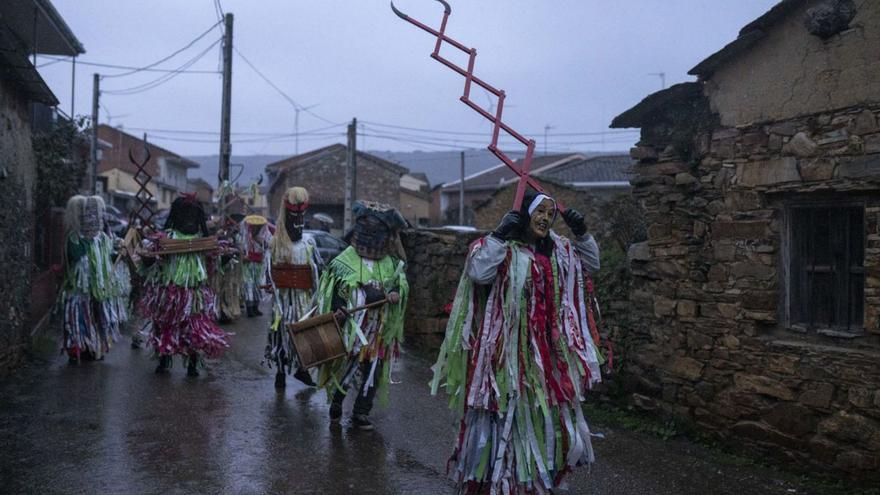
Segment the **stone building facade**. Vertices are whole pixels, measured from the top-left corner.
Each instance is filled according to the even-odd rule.
[[[108,203],[127,213],[136,206],[135,195],[141,186],[133,179],[138,170],[129,157],[130,150],[138,160],[143,156],[143,139],[118,129],[101,123],[98,127],[98,138],[109,145],[102,150],[98,164],[98,174],[107,179],[107,189],[106,194]],[[148,141],[150,158],[145,165],[145,170],[152,176],[147,188],[154,197],[156,209],[167,209],[180,193],[189,191],[188,178],[188,169],[199,168],[200,164]]]
[[[277,213],[283,193],[287,188],[297,186],[305,187],[310,193],[310,213],[323,213],[331,216],[334,221],[334,229],[338,234],[343,224],[345,183],[347,158],[347,147],[341,144],[333,145],[267,165],[266,169],[269,180],[269,206],[270,216]],[[373,200],[391,205],[400,208],[400,177],[409,171],[404,167],[364,152],[357,152],[357,180],[356,199]]]
[[[632,185],[647,214],[648,241],[633,245],[629,252],[633,277],[630,295],[632,325],[621,339],[625,378],[635,404],[675,416],[729,441],[810,469],[830,470],[865,479],[880,479],[880,201],[880,57],[880,2],[860,2],[785,0],[741,31],[738,39],[690,71],[700,79],[657,92],[615,119],[611,127],[641,127],[641,140],[631,153],[639,162]],[[842,16],[830,34],[815,35],[811,26],[818,20],[816,8]]]
[[[38,120],[35,116],[53,114],[49,109],[60,103],[30,60],[33,53],[67,56],[75,56],[84,52],[83,47],[50,2],[46,1],[37,9],[28,2],[0,2],[0,264],[3,268],[3,275],[0,279],[0,377],[21,363],[30,340],[34,320],[41,319],[34,296],[40,296],[40,276],[52,274],[39,272],[35,266],[35,218],[37,206],[38,164],[33,145],[34,129]],[[49,282],[49,301],[55,295],[51,293],[53,284]]]
[[[5,163],[0,164],[0,209],[4,217],[0,225],[0,239],[4,239],[0,247],[0,261],[4,268],[4,275],[0,280],[0,332],[0,373],[18,365],[23,357],[23,350],[27,340],[24,333],[27,321],[31,284],[33,220],[33,190],[36,179],[36,164],[31,145],[31,136],[27,100],[21,97],[17,90],[5,81],[0,81],[0,155]]]

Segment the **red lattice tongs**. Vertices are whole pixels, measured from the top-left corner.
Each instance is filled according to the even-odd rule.
[[[396,8],[392,2],[391,7],[395,14],[402,19],[431,34],[437,38],[434,50],[431,57],[461,75],[465,77],[464,94],[459,98],[462,102],[493,123],[492,141],[487,148],[514,172],[519,178],[513,209],[520,209],[525,191],[526,186],[530,186],[539,193],[544,193],[542,186],[530,176],[530,171],[536,142],[521,135],[502,121],[502,116],[505,97],[504,90],[497,89],[474,75],[474,68],[476,53],[476,48],[469,48],[445,34],[448,19],[451,13],[451,6],[444,0],[436,0],[444,5],[444,13],[439,31],[429,27],[405,14]],[[521,167],[498,147],[499,133],[503,130],[522,144],[526,146],[526,154]],[[498,98],[496,112],[494,116],[469,98],[472,83],[478,85],[494,95]],[[443,41],[469,55],[467,71],[440,55],[440,51]],[[558,209],[564,212],[564,207],[557,202]]]

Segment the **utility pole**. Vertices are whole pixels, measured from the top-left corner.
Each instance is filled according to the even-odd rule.
[[[553,127],[548,124],[544,126],[544,154],[546,157],[547,153],[548,130],[555,128]]]
[[[351,123],[348,127],[347,156],[347,171],[345,181],[345,193],[344,230],[347,231],[352,227],[354,222],[353,215],[353,206],[356,198],[357,176],[357,119],[353,118]]]
[[[225,23],[223,45],[223,56],[222,89],[220,145],[220,158],[218,176],[219,184],[222,188],[224,182],[229,180],[229,169],[231,153],[230,130],[231,118],[230,114],[231,106],[232,63],[233,41],[233,14],[228,12],[225,16]],[[221,198],[221,210],[224,206],[222,197]]]
[[[87,176],[89,191],[94,195],[96,192],[98,153],[98,124],[99,112],[100,82],[100,75],[97,73],[93,73],[93,93],[91,121],[92,130],[90,150],[90,163]]]
[[[465,179],[465,152],[461,150],[460,157],[460,174],[459,197],[459,225],[465,225],[464,205]]]
[[[75,99],[76,91],[75,93],[76,79],[76,58],[75,54],[72,58],[71,83],[71,104],[70,117],[72,122],[75,122]]]
[[[652,73],[647,74],[650,76],[656,76],[660,78],[661,84],[661,89],[666,89],[666,76],[665,72],[660,71],[662,72]]]

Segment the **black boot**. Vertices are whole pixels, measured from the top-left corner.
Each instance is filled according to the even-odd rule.
[[[194,377],[199,376],[199,372],[197,367],[198,365],[198,358],[196,354],[190,354],[188,361],[187,372],[187,376]]]
[[[306,369],[300,367],[293,375],[296,379],[308,386],[313,387],[317,386]]]
[[[281,371],[279,370],[275,377],[275,388],[278,389],[284,389],[286,386],[286,378],[285,374]]]
[[[254,308],[252,304],[250,303],[246,303],[246,317],[250,318],[255,316]]]
[[[163,374],[168,373],[171,367],[172,362],[171,361],[171,356],[164,355],[160,357],[159,362],[154,372],[158,374]]]

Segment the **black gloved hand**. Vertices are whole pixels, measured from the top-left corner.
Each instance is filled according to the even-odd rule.
[[[576,237],[582,237],[587,231],[584,216],[576,210],[569,208],[563,214],[563,219]]]
[[[365,296],[365,304],[371,304],[382,300],[386,298],[385,291],[380,288],[373,285],[364,285],[363,288]]]
[[[505,214],[500,223],[492,233],[493,236],[501,240],[506,241],[513,235],[521,231],[527,222],[527,217],[521,212],[517,210],[512,210]]]

